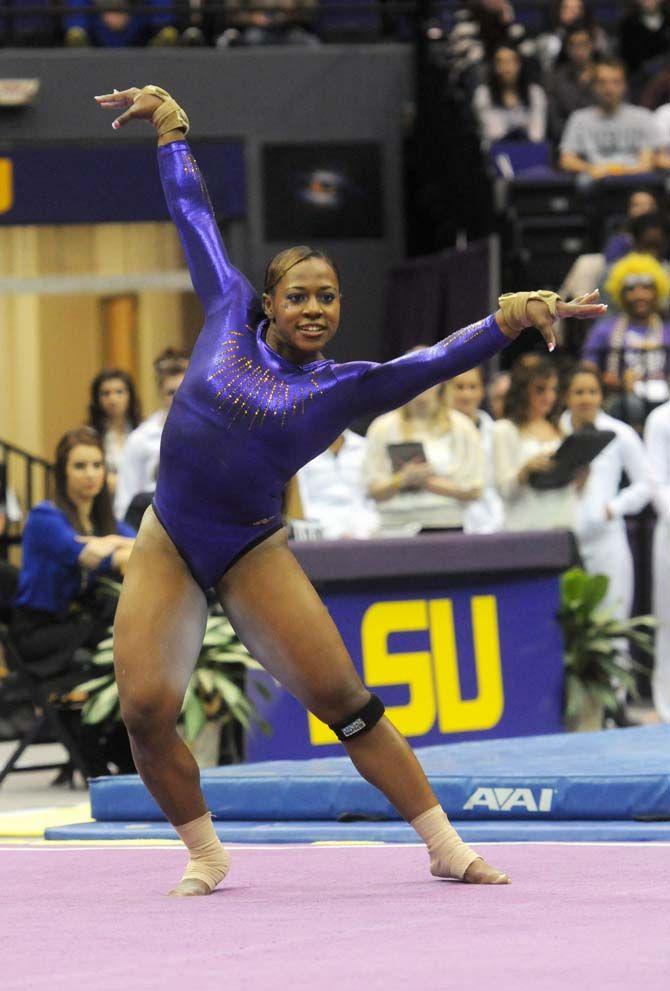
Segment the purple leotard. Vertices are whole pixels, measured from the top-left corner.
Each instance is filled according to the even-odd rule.
[[[259,311],[259,297],[244,276],[231,265],[218,230],[204,181],[186,142],[178,140],[158,149],[160,172],[167,203],[184,248],[193,284],[205,311],[205,321],[183,382],[177,393],[164,428],[154,506],[159,519],[202,588],[212,587],[243,553],[281,527],[281,503],[284,486],[299,469],[327,448],[355,418],[365,414],[376,414],[398,407],[428,388],[485,361],[509,343],[492,316],[463,329],[434,346],[385,363],[357,362],[338,364],[328,358],[297,365],[277,354],[265,341],[266,320],[255,329],[250,325]]]

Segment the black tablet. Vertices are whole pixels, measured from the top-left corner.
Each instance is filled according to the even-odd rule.
[[[552,456],[555,466],[548,471],[534,473],[529,476],[529,484],[536,489],[543,490],[563,487],[572,481],[578,469],[587,466],[617,435],[611,430],[583,429],[568,435]]]
[[[388,444],[387,449],[391,462],[393,472],[397,472],[402,466],[411,461],[420,462],[427,462],[422,442],[405,442]]]

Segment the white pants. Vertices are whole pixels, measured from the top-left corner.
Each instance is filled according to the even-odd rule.
[[[653,607],[658,626],[656,630],[656,657],[652,680],[652,692],[655,709],[662,720],[670,723],[670,521],[664,520],[657,523],[654,535],[653,552]]]
[[[605,525],[596,535],[584,539],[578,536],[579,549],[586,571],[592,574],[605,574],[609,579],[609,589],[601,606],[610,610],[614,617],[621,621],[630,617],[633,602],[634,582],[633,562],[624,524],[618,519]]]

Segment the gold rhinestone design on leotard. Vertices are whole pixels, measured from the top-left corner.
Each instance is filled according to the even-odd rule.
[[[277,419],[281,428],[285,426],[289,417],[304,413],[306,406],[314,397],[323,394],[314,372],[310,374],[306,384],[292,387],[286,382],[242,352],[240,341],[246,334],[233,330],[220,349],[215,370],[207,379],[219,387],[214,395],[217,410],[225,415],[231,428],[236,422],[246,423],[249,430],[262,427],[268,418]]]

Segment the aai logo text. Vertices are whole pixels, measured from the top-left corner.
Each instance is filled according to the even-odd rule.
[[[529,813],[546,812],[551,812],[554,791],[551,787],[533,790],[529,788],[491,787],[478,787],[464,804],[463,810],[486,809],[490,811],[509,812],[524,810]]]

